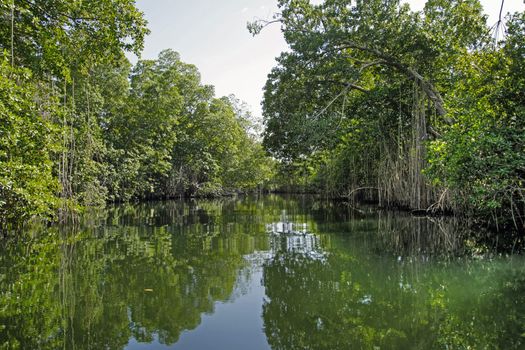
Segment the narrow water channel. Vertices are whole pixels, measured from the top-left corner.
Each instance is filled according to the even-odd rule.
[[[86,214],[78,225],[46,228],[37,226],[16,242],[3,242],[0,247],[0,349],[251,349],[519,349],[525,346],[525,260],[520,256],[497,255],[488,244],[481,244],[451,218],[424,218],[308,197],[269,196],[216,200],[171,201],[117,206]]]

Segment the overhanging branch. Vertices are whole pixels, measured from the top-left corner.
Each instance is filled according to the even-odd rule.
[[[434,104],[436,111],[439,116],[445,117],[444,119],[448,124],[452,124],[453,122],[450,118],[446,117],[447,112],[445,108],[443,99],[438,91],[433,84],[428,81],[414,69],[399,61],[394,57],[384,53],[377,49],[366,46],[359,45],[351,42],[335,47],[338,50],[349,49],[353,49],[369,53],[381,60],[377,61],[373,61],[374,64],[381,64],[393,67],[408,77],[417,81],[420,85],[423,91]]]

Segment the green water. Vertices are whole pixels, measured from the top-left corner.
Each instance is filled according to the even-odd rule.
[[[525,262],[520,256],[502,257],[468,236],[453,220],[414,218],[401,213],[379,211],[371,207],[356,207],[305,197],[266,196],[261,198],[161,202],[122,206],[86,214],[78,225],[31,229],[21,240],[0,243],[0,349],[391,349],[520,349],[525,347]]]

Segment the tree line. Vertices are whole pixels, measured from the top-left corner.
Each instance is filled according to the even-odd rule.
[[[273,162],[267,157],[254,131],[254,120],[244,104],[233,96],[217,98],[213,86],[203,85],[196,66],[182,62],[179,53],[165,49],[155,60],[139,60],[133,67],[125,56],[126,52],[139,55],[148,31],[145,19],[132,0],[44,1],[16,0],[0,2],[0,231],[5,233],[33,217],[56,218],[86,206],[103,204],[107,201],[124,201],[185,196],[208,196],[255,189],[270,178]]]
[[[422,11],[415,12],[398,0],[327,0],[316,6],[305,0],[278,0],[279,11],[272,20],[249,23],[247,28],[255,35],[271,23],[279,23],[290,50],[281,54],[266,83],[263,107],[265,128],[263,144],[280,162],[278,178],[283,189],[322,192],[329,195],[357,197],[376,201],[385,206],[396,206],[416,210],[462,213],[501,230],[512,227],[525,231],[525,12],[508,14],[505,24],[501,17],[496,25],[490,26],[479,0],[428,0]]]

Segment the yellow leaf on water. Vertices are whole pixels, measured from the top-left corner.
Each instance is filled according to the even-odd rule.
[[[153,292],[153,289],[145,288],[147,289],[144,289],[145,292]]]

